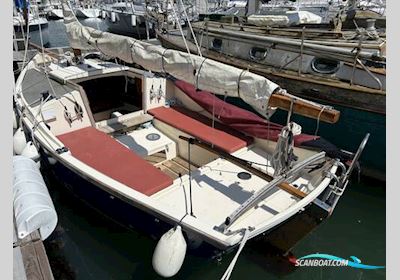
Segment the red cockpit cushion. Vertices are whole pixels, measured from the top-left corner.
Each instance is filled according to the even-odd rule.
[[[244,137],[238,137],[220,129],[214,128],[197,119],[186,114],[179,110],[174,108],[159,107],[147,111],[157,119],[170,125],[198,139],[212,144],[228,153],[232,153],[242,148],[247,146],[248,142]]]
[[[135,190],[149,196],[169,186],[173,183],[172,179],[164,173],[143,159],[108,135],[92,127],[88,127],[57,136],[71,152],[74,157],[100,172],[125,185],[130,187]]]

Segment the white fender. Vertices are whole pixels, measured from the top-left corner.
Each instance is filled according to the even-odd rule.
[[[33,143],[32,141],[28,141],[26,145],[21,154],[23,156],[25,156],[35,161],[37,161],[40,157],[40,156],[36,147]]]
[[[165,277],[171,277],[175,275],[180,269],[183,263],[185,258],[187,245],[180,226],[178,225],[167,232],[161,237],[155,249],[152,260],[152,264],[154,269],[160,276]]]
[[[21,127],[19,128],[18,128],[14,134],[13,139],[13,150],[15,154],[20,155],[24,149],[27,143],[26,138],[24,132]]]
[[[29,158],[38,163],[37,164],[37,165],[40,169],[40,155],[36,147],[33,143],[32,141],[28,141],[26,145],[21,154],[21,155]]]
[[[52,165],[54,165],[58,162],[57,161],[54,157],[52,157],[50,153],[48,153],[45,149],[44,152],[49,164]]]
[[[50,156],[49,155],[47,159],[50,165],[55,165],[57,162],[57,160]]]
[[[113,23],[116,22],[116,16],[115,12],[111,12],[111,20]]]
[[[24,156],[13,156],[13,202],[15,219],[18,236],[21,240],[22,239],[34,231],[39,229],[42,241],[44,240],[52,233],[56,226],[58,218],[52,201],[45,183],[39,169],[34,161]]]
[[[101,16],[103,20],[104,19],[106,18],[106,13],[103,9],[101,12]]]
[[[131,24],[132,26],[136,26],[136,15],[131,15]]]

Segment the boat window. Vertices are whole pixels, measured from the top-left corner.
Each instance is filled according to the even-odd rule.
[[[335,60],[328,59],[322,58],[314,58],[311,63],[311,66],[312,70],[318,73],[325,74],[332,74],[338,71],[340,64],[340,62]]]
[[[253,60],[257,61],[264,60],[268,54],[267,49],[256,47],[254,47],[250,49],[249,54],[250,58]]]
[[[214,38],[211,44],[212,49],[216,51],[221,51],[222,49],[222,39]]]

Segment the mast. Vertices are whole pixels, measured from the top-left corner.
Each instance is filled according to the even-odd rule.
[[[28,7],[27,2],[26,0],[22,0],[23,6],[22,5],[23,16],[24,22],[25,20],[25,25],[27,26],[29,22],[28,23],[29,18]]]

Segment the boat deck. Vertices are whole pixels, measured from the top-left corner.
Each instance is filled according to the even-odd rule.
[[[251,175],[240,167],[220,158],[192,171],[191,188],[192,186],[192,203],[194,215],[203,223],[205,227],[212,229],[221,225],[229,215],[257,191],[269,183],[257,176]],[[296,203],[299,199],[276,187],[267,194],[265,199],[259,203],[257,207],[249,211],[239,219],[236,223],[231,226],[231,231],[238,230],[251,226],[257,227],[273,217]],[[153,195],[153,198],[181,213],[183,218],[190,208],[190,181],[188,175],[184,175],[179,179],[175,180],[173,185]],[[183,165],[188,163],[180,158],[174,160],[162,163],[161,166],[167,170],[177,168],[173,172],[188,171]],[[266,164],[266,159],[252,149],[245,149],[239,153],[261,163]],[[296,181],[300,189],[305,190],[307,181],[301,178]],[[244,177],[241,179],[239,174],[248,174],[249,178]],[[253,155],[257,154],[258,158]]]

